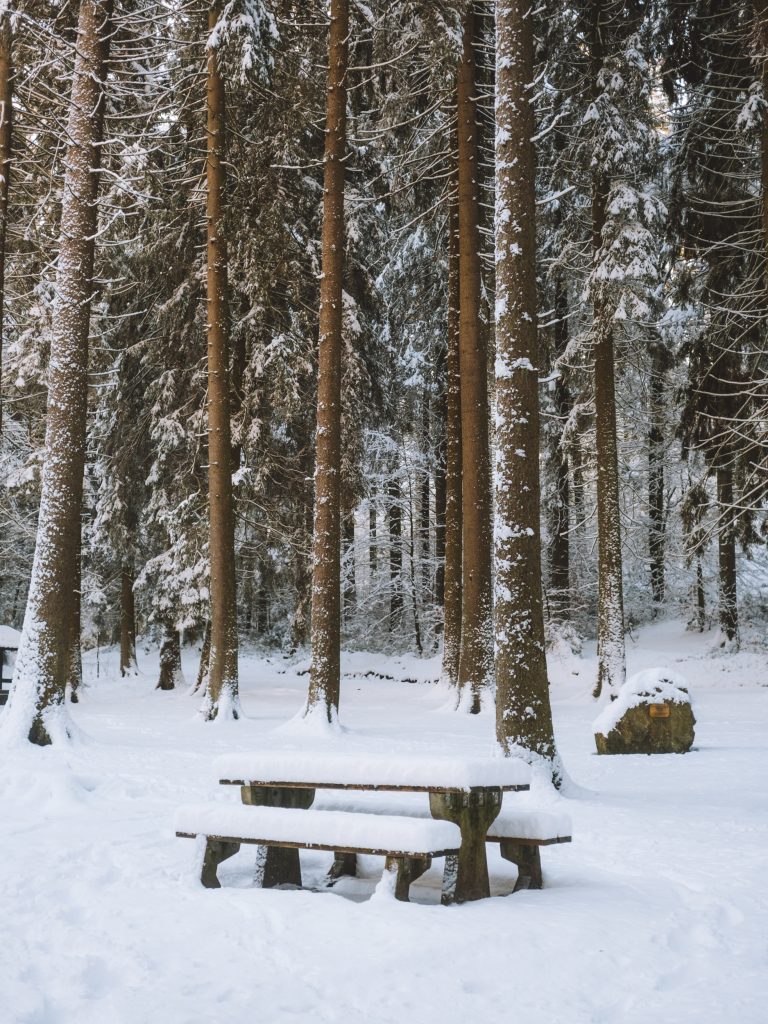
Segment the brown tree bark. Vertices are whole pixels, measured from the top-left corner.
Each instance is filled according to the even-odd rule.
[[[233,499],[232,492],[229,356],[229,333],[226,235],[224,222],[225,152],[225,85],[219,70],[216,49],[210,46],[207,51],[207,309],[208,375],[208,452],[209,470],[211,647],[208,688],[203,710],[206,720],[222,717],[239,718],[238,677],[238,650]],[[209,8],[209,30],[214,31],[220,12],[218,3]]]
[[[81,633],[82,593],[82,545],[81,541],[82,535],[81,530],[78,536],[78,547],[76,561],[76,574],[70,597],[71,604],[70,611],[70,623],[69,656],[67,684],[71,703],[78,703],[80,691],[82,687],[82,656]]]
[[[369,567],[371,579],[371,584],[374,585],[376,577],[378,573],[378,554],[377,531],[377,511],[375,499],[372,495],[369,500]]]
[[[7,8],[0,16],[0,436],[2,432],[3,403],[2,380],[2,343],[4,335],[4,313],[5,267],[8,210],[10,182],[13,108],[12,108],[14,72],[12,58],[12,38],[10,18],[10,12]]]
[[[424,460],[419,497],[419,516],[418,520],[421,600],[425,606],[430,601],[432,588],[431,583],[431,564],[430,560],[431,550],[430,521],[430,472],[429,467],[430,431],[430,395],[425,386],[422,396],[422,456]]]
[[[387,486],[387,496],[389,500],[388,513],[390,593],[390,606],[389,627],[390,631],[396,629],[400,624],[403,609],[402,554],[402,519],[401,492],[399,479],[394,475],[397,467],[393,467],[392,474]]]
[[[324,165],[324,186],[319,336],[312,605],[311,641],[312,657],[306,715],[316,710],[330,722],[337,716],[340,694],[340,484],[341,462],[341,367],[343,309],[342,303],[345,239],[344,208],[344,160],[346,149],[346,79],[348,60],[349,0],[331,0],[330,9],[328,86]]]
[[[27,734],[31,743],[44,744],[67,739],[71,733],[64,709],[65,687],[69,670],[72,580],[76,578],[85,455],[87,394],[88,342],[98,210],[97,200],[104,107],[104,82],[109,46],[112,0],[80,0],[77,45],[68,114],[59,247],[48,378],[48,398],[42,489],[35,555],[12,697],[3,717],[3,728]]]
[[[163,635],[161,640],[160,655],[159,659],[160,667],[158,682],[156,688],[162,690],[172,690],[183,683],[183,679],[181,667],[181,650],[179,633],[175,626],[172,622],[164,622],[163,627]]]
[[[648,544],[652,595],[655,609],[659,609],[663,602],[665,590],[665,531],[664,506],[664,388],[667,365],[666,350],[658,343],[651,347],[651,362],[649,388],[648,478],[648,499],[649,525]]]
[[[462,439],[462,588],[462,618],[459,666],[459,706],[474,714],[480,710],[483,696],[491,688],[493,669],[491,477],[489,439],[488,361],[487,338],[480,317],[481,292],[479,178],[479,156],[476,89],[475,19],[470,3],[463,23],[463,49],[458,78],[458,195],[460,292],[460,313],[459,317]]]
[[[462,615],[462,436],[459,319],[459,249],[458,203],[453,201],[449,208],[448,241],[448,286],[446,384],[445,554],[444,567],[444,641],[442,667],[442,680],[451,686],[458,687]]]
[[[354,547],[355,541],[355,532],[354,509],[347,509],[342,516],[342,540],[345,568],[343,586],[343,594],[345,618],[354,614],[357,599],[355,557]]]
[[[136,674],[136,640],[134,587],[134,577],[130,566],[124,565],[121,571],[121,606],[120,629],[120,673],[122,677]]]
[[[496,737],[505,753],[522,752],[529,760],[544,761],[555,782],[561,780],[555,747],[545,649],[541,567],[539,452],[538,342],[537,327],[534,118],[530,85],[534,79],[534,43],[533,12],[528,0],[496,0],[496,206],[495,229],[496,271],[496,568],[495,623]]]
[[[728,642],[738,642],[738,619],[736,565],[736,530],[734,508],[734,489],[733,470],[730,464],[722,463],[717,468],[718,524],[719,592],[719,619],[721,632]]]
[[[446,350],[444,345],[438,349],[435,368],[437,383],[437,400],[435,404],[434,426],[435,438],[434,499],[435,572],[434,577],[433,599],[438,609],[442,609],[444,605],[445,571],[444,561],[445,555],[446,455],[447,403],[446,384],[447,367]],[[442,630],[442,622],[438,616],[435,626],[437,634]]]
[[[598,609],[597,616],[598,676],[594,692],[596,698],[605,690],[613,696],[625,681],[626,673],[621,540],[616,416],[614,339],[610,312],[601,296],[593,302],[595,435],[597,475],[598,563]],[[602,171],[598,169],[592,178],[592,236],[593,262],[597,263],[602,245],[602,232],[606,219],[609,182]],[[590,53],[593,96],[598,96],[598,76],[604,63],[603,30],[603,0],[593,0],[590,30]]]
[[[206,623],[203,636],[203,640],[197,674],[193,690],[195,693],[200,691],[205,692],[207,685],[209,670],[211,643],[211,623],[209,619]]]
[[[554,413],[557,419],[557,427],[552,433],[549,453],[549,459],[554,480],[555,492],[550,510],[549,527],[550,540],[548,557],[549,607],[552,620],[561,623],[570,619],[570,481],[569,460],[561,438],[562,429],[571,407],[571,397],[568,387],[559,374],[554,381]],[[566,290],[558,273],[555,283],[555,301],[554,356],[552,363],[565,351],[568,341],[568,304]]]

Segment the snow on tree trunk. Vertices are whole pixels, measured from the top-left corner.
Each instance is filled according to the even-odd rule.
[[[67,740],[73,731],[64,702],[70,655],[72,583],[77,571],[86,435],[88,341],[93,281],[94,250],[98,216],[97,200],[104,107],[104,76],[109,47],[112,0],[80,0],[76,53],[68,113],[59,248],[48,376],[48,396],[42,488],[34,562],[16,670],[14,690],[0,726],[7,737],[45,744]]]
[[[12,130],[12,106],[13,86],[12,41],[10,18],[10,11],[6,9],[0,13],[0,437],[2,433],[3,402],[2,397],[2,345],[4,330],[5,263],[8,205],[10,181]]]
[[[539,453],[538,344],[537,329],[534,120],[531,93],[534,48],[533,15],[528,0],[496,0],[496,201],[495,224],[496,304],[496,440],[495,617],[496,736],[506,754],[519,753],[531,760],[546,762],[556,782],[561,776],[556,757],[545,650],[541,565]]]
[[[491,476],[489,440],[488,362],[487,339],[480,317],[481,283],[479,213],[479,181],[480,175],[476,91],[475,18],[470,4],[464,19],[463,32],[463,51],[458,73],[458,195],[460,291],[460,351],[462,447],[462,621],[459,666],[459,707],[473,713],[480,711],[483,697],[492,687],[493,663]]]
[[[207,52],[207,297],[208,386],[208,482],[209,490],[211,643],[208,686],[202,714],[206,720],[239,717],[238,674],[238,649],[232,477],[232,450],[230,420],[229,327],[227,289],[227,252],[224,226],[225,88],[219,69],[216,48],[210,44]],[[209,31],[213,33],[220,13],[217,5],[209,10]]]
[[[598,581],[597,639],[598,643],[598,677],[594,693],[597,698],[603,693],[614,696],[625,681],[626,675],[622,569],[615,388],[614,342],[611,312],[600,290],[593,304],[593,330],[595,437],[597,469]],[[605,224],[609,185],[606,175],[599,169],[593,174],[592,193],[592,238],[593,256],[596,260],[602,245],[602,232]],[[590,41],[592,85],[595,96],[599,90],[599,76],[604,60],[602,36],[603,4],[597,0],[593,6]]]
[[[136,674],[136,636],[135,617],[134,582],[133,572],[129,566],[123,565],[121,571],[120,643],[120,672],[123,677]]]
[[[311,670],[306,715],[319,714],[332,723],[337,718],[340,692],[340,484],[341,462],[341,367],[345,233],[344,220],[344,161],[346,146],[346,81],[348,58],[349,13],[348,0],[330,0],[329,58],[324,166],[324,188],[322,242],[322,275],[320,289],[319,338],[312,599],[311,628]]]
[[[457,202],[452,202],[449,207],[448,230],[448,292],[446,382],[445,538],[444,593],[444,642],[442,666],[442,680],[454,688],[458,686],[462,612],[462,460],[459,313],[459,231]]]

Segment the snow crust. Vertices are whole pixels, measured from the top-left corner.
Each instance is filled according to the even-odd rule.
[[[631,676],[619,690],[617,698],[606,705],[593,723],[594,732],[606,736],[616,725],[628,709],[644,704],[661,703],[669,701],[676,703],[691,704],[688,680],[681,674],[671,669],[654,667],[641,671]]]
[[[301,783],[315,783],[319,789],[324,785],[395,786],[469,790],[473,787],[528,785],[530,780],[530,767],[522,761],[503,757],[473,758],[410,755],[405,757],[382,754],[366,754],[324,753],[313,750],[309,752],[301,751],[229,754],[216,759],[214,768],[217,778],[272,783],[284,782]]]
[[[310,844],[319,846],[350,847],[408,853],[458,849],[461,840],[459,827],[451,822],[405,817],[397,817],[336,811],[299,810],[274,807],[256,807],[241,805],[208,804],[186,806],[179,809],[175,818],[175,830],[191,833]]]

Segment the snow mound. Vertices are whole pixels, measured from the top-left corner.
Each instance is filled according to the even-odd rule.
[[[691,704],[688,688],[688,682],[685,676],[668,668],[648,668],[630,677],[620,689],[617,698],[606,706],[593,722],[593,731],[602,735],[608,735],[616,726],[627,710],[642,704],[670,702],[685,704]]]

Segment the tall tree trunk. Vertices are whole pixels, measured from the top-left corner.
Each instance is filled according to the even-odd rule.
[[[598,608],[597,617],[598,675],[594,694],[597,698],[605,690],[612,698],[625,681],[626,673],[621,540],[616,416],[614,342],[611,316],[600,297],[595,301],[593,310],[595,433],[597,472],[598,567]],[[593,260],[596,265],[602,245],[602,232],[606,219],[609,183],[604,173],[598,169],[593,176],[592,191],[592,234]],[[601,0],[593,0],[590,45],[593,95],[597,97],[599,89],[598,77],[604,63],[603,32],[603,5]]]
[[[550,511],[549,528],[550,538],[548,563],[549,575],[549,604],[551,617],[554,622],[564,622],[570,619],[570,479],[568,455],[562,441],[562,429],[571,407],[571,394],[560,374],[554,380],[554,411],[558,426],[551,432],[549,458],[554,480],[555,492]],[[565,352],[568,341],[568,308],[567,293],[559,273],[555,281],[555,303],[554,356],[552,363]]]
[[[475,19],[471,3],[463,21],[463,52],[458,74],[458,174],[460,305],[459,315],[462,431],[463,587],[461,640],[459,667],[459,705],[474,714],[480,710],[483,695],[491,689],[493,668],[491,478],[490,465],[487,337],[480,318],[481,280],[479,217],[479,155],[475,71]]]
[[[706,605],[703,571],[701,556],[697,554],[696,571],[696,617],[697,629],[700,633],[704,632],[706,620]]]
[[[666,368],[665,351],[660,345],[654,344],[651,349],[651,364],[649,390],[648,485],[649,534],[648,538],[651,586],[655,612],[659,610],[664,601],[665,583],[665,533],[664,510],[664,390]]]
[[[77,45],[66,132],[68,141],[63,184],[59,250],[48,377],[48,401],[41,500],[34,562],[16,671],[14,692],[3,716],[2,728],[40,745],[63,740],[71,735],[64,702],[70,650],[72,581],[76,578],[85,457],[89,323],[93,285],[94,251],[98,217],[97,201],[104,106],[104,78],[109,46],[112,0],[80,0]]]
[[[183,678],[181,666],[181,650],[179,633],[175,626],[172,622],[165,622],[163,626],[163,635],[161,640],[160,655],[159,659],[160,667],[158,682],[156,688],[162,690],[171,690],[183,684]]]
[[[399,626],[403,607],[402,563],[402,515],[400,481],[396,475],[397,467],[395,466],[387,486],[387,495],[389,500],[388,511],[390,598],[390,608],[389,627],[391,631]]]
[[[446,352],[446,430],[445,517],[444,596],[444,641],[442,667],[442,680],[453,687],[458,687],[459,660],[461,639],[462,603],[462,441],[459,318],[459,250],[458,204],[454,200],[449,207],[448,242],[448,296]]]
[[[768,102],[768,0],[754,0],[756,49],[758,57],[758,66],[761,72],[762,90],[764,102]],[[765,249],[765,287],[768,292],[768,111],[763,107],[761,138],[761,177],[763,245]]]
[[[216,49],[209,46],[207,52],[207,301],[208,367],[208,481],[209,485],[211,644],[208,690],[202,713],[206,719],[239,717],[237,615],[231,456],[228,295],[227,290],[227,253],[224,221],[225,151],[225,86],[219,71]],[[214,31],[220,12],[217,3],[209,9],[209,30]]]
[[[378,572],[378,555],[377,532],[377,509],[375,500],[372,495],[369,499],[369,568],[372,587]]]
[[[12,59],[12,39],[10,19],[10,12],[7,8],[0,16],[0,437],[2,435],[3,400],[2,393],[2,345],[4,334],[4,306],[7,223],[11,165],[13,80],[14,74]]]
[[[82,687],[82,656],[81,633],[82,587],[82,532],[78,537],[78,546],[76,562],[76,574],[71,593],[69,656],[67,684],[69,689],[71,703],[78,703],[80,691]]]
[[[424,462],[421,478],[419,501],[419,530],[420,586],[421,600],[425,607],[429,602],[431,597],[431,576],[430,509],[430,470],[429,466],[430,444],[430,399],[428,390],[425,385],[422,397],[422,455]]]
[[[206,623],[203,636],[203,640],[197,674],[193,690],[195,693],[200,691],[205,692],[208,684],[211,643],[211,624],[210,619]]]
[[[343,557],[345,569],[344,574],[344,614],[347,621],[354,614],[357,594],[356,589],[356,575],[354,546],[355,542],[355,530],[354,509],[346,509],[342,517],[342,533]]]
[[[136,631],[135,620],[134,579],[133,572],[129,566],[123,565],[121,572],[121,608],[120,631],[120,673],[123,677],[136,674]]]
[[[340,692],[340,486],[341,464],[341,367],[343,304],[342,299],[345,240],[344,209],[344,161],[346,146],[346,80],[348,56],[349,13],[348,0],[330,0],[329,58],[324,166],[324,188],[320,300],[313,567],[311,643],[312,655],[309,692],[306,713],[311,714],[315,709],[330,722],[337,716]]]
[[[734,491],[733,470],[731,464],[720,464],[717,469],[719,581],[719,618],[721,631],[728,642],[738,642],[737,582],[736,577],[736,531],[734,519]]]
[[[445,345],[441,345],[438,350],[435,368],[437,383],[437,400],[435,404],[434,427],[435,441],[434,504],[435,565],[433,598],[438,611],[444,607],[445,575],[446,483],[446,440],[447,416],[446,369],[447,365]],[[443,624],[437,615],[435,626],[438,637]]]
[[[541,571],[538,365],[536,264],[534,116],[531,100],[534,54],[533,11],[528,0],[496,0],[496,196],[495,237],[496,264],[496,573],[495,618],[496,736],[505,753],[522,752],[529,760],[544,761],[555,783],[561,779],[555,747],[545,649]]]

